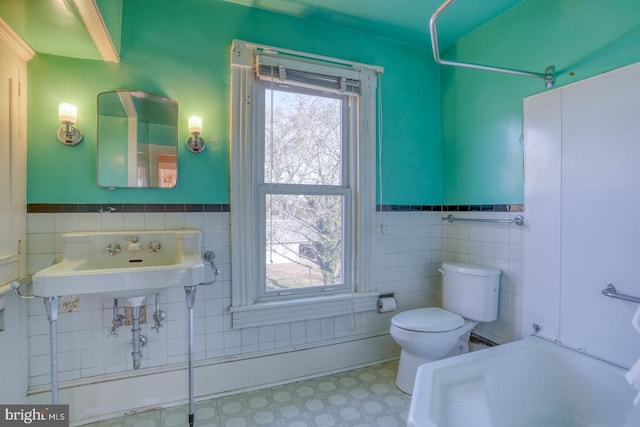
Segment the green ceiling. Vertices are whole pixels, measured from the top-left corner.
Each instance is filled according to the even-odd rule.
[[[203,2],[227,2],[246,7],[252,7],[305,19],[332,24],[398,40],[411,44],[429,47],[428,21],[432,13],[441,5],[444,0],[179,0],[183,8],[192,8],[196,14]],[[1,0],[0,5],[0,15],[36,52],[74,58],[101,60],[100,56],[75,8],[74,1],[84,2],[89,0]],[[441,18],[439,24],[439,36],[441,48],[445,48],[523,0],[493,0],[489,1],[467,0],[457,0]],[[119,49],[121,28],[120,18],[123,6],[134,7],[137,0],[98,0],[97,3],[115,45]]]
[[[258,8],[306,19],[314,20],[354,29],[367,33],[375,34],[417,45],[430,46],[428,23],[431,15],[445,0],[223,0],[245,6]],[[522,1],[523,0],[457,0],[441,17],[438,28],[441,48],[447,47],[459,39]]]
[[[26,42],[38,53],[50,54],[75,58],[100,60],[101,56],[89,35],[72,2],[64,0],[2,0],[0,4],[0,15],[16,32]]]

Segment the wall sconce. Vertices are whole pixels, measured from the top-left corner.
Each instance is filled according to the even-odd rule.
[[[200,136],[203,127],[201,117],[195,116],[191,116],[188,120],[188,126],[191,136],[187,139],[186,144],[187,148],[193,153],[199,153],[203,151],[205,147],[205,142]]]
[[[59,120],[62,124],[61,128],[58,130],[57,135],[58,140],[65,145],[73,146],[78,144],[83,138],[82,132],[77,128],[73,126],[77,118],[77,107],[67,103],[63,103],[59,105],[58,116]]]

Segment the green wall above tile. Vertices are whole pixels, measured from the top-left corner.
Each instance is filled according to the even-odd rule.
[[[440,102],[438,68],[432,61],[428,50],[354,31],[218,1],[194,1],[186,3],[165,0],[122,2],[121,62],[117,64],[39,54],[29,64],[28,203],[229,203],[229,144],[230,48],[232,40],[237,39],[381,66],[386,70],[381,78],[383,123],[382,162],[383,204],[440,204],[442,197]],[[179,104],[179,176],[175,189],[119,189],[111,191],[97,186],[95,177],[96,159],[96,97],[98,93],[118,89],[143,90],[175,99]],[[70,102],[78,107],[78,126],[84,133],[84,142],[74,147],[64,146],[56,141],[57,105],[62,102]],[[187,117],[198,114],[203,120],[207,151],[197,155],[190,154],[183,145],[188,136]]]
[[[523,177],[522,98],[545,90],[541,80],[436,65],[426,42],[424,48],[308,19],[301,19],[221,1],[198,0],[115,1],[98,0],[122,59],[119,64],[86,59],[47,55],[45,46],[29,64],[28,203],[229,203],[229,142],[230,44],[237,39],[381,66],[386,70],[380,80],[382,129],[378,202],[390,205],[419,205],[518,204],[523,202]],[[542,72],[547,65],[558,67],[558,85],[564,85],[640,60],[640,4],[635,0],[526,0],[454,44],[442,54],[445,58]],[[179,176],[177,188],[169,190],[101,189],[96,183],[96,96],[100,92],[119,89],[140,89],[172,98],[179,102]],[[55,139],[57,104],[70,101],[79,107],[78,123],[86,139],[77,147],[64,147]],[[187,152],[182,141],[188,137],[186,121],[191,114],[203,117],[207,150],[197,156]],[[25,31],[37,31],[27,21],[30,14],[54,13],[48,7],[29,9],[1,5],[0,14],[14,18]],[[85,50],[86,35],[68,48]],[[73,27],[69,34],[85,30]]]
[[[636,0],[620,0],[605,2],[598,0],[527,0],[463,39],[444,53],[443,58],[541,72],[550,64],[558,68],[557,86],[569,84],[640,60],[640,3]],[[459,68],[442,67],[443,138],[443,204],[523,203],[523,175],[522,98],[546,90],[542,80]]]

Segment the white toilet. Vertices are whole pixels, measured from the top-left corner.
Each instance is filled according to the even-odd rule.
[[[408,310],[394,316],[391,320],[390,334],[401,348],[401,354],[396,381],[398,388],[408,394],[412,394],[416,372],[419,366],[426,363],[469,352],[468,343],[471,331],[479,322],[489,322],[497,320],[499,288],[501,269],[474,264],[451,262],[445,262],[439,270],[443,275],[443,308],[433,307]]]

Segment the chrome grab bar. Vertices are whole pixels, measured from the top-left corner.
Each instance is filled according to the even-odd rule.
[[[640,303],[640,298],[628,295],[623,294],[619,294],[613,284],[608,284],[606,288],[602,290],[602,294],[608,297],[636,303]]]
[[[442,217],[442,220],[451,223],[458,221],[476,222],[497,223],[514,224],[520,226],[524,225],[524,217],[521,215],[514,216],[516,217],[512,219],[491,219],[469,218],[457,218],[450,214],[446,217]]]

